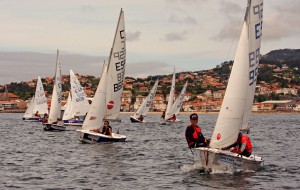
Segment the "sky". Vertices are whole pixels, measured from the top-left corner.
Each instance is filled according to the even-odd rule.
[[[70,68],[81,75],[87,74],[99,76],[101,72],[103,61],[107,60],[113,41],[120,9],[123,8],[125,15],[125,24],[127,40],[126,76],[137,77],[146,77],[150,75],[157,75],[172,74],[174,66],[177,72],[186,71],[195,71],[211,69],[225,61],[233,59],[245,12],[247,0],[118,0],[53,0],[49,1],[43,0],[0,0],[0,86],[13,82],[29,81],[38,77],[54,76],[56,54],[56,50],[60,48],[60,58],[62,66],[62,74],[68,75]],[[286,48],[299,49],[300,39],[300,0],[264,0],[263,36],[262,40],[261,53],[265,54],[273,50]]]

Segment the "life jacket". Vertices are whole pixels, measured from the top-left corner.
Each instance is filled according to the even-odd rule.
[[[201,129],[198,125],[194,126],[190,126],[192,125],[188,126],[188,127],[192,127],[194,130],[192,135],[194,139],[198,139],[199,135],[201,135]],[[186,139],[188,143],[189,148],[190,147],[194,147],[196,142],[192,141],[192,139],[189,139],[186,135]]]
[[[246,145],[245,149],[248,153],[252,153],[252,145],[250,140],[248,136],[244,135],[242,135],[241,142],[241,144],[246,143]],[[240,150],[239,151],[242,153]]]
[[[235,152],[236,153],[241,154],[245,151],[251,154],[252,152],[252,145],[250,140],[249,137],[243,134],[241,135],[243,136],[239,137],[237,144],[238,142],[238,146],[231,151],[231,152]],[[241,149],[243,144],[246,144],[246,146],[244,150],[242,151]]]

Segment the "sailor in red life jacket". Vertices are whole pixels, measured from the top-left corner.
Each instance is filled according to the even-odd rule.
[[[236,142],[234,144],[227,148],[227,149],[233,147],[235,148],[230,152],[241,154],[239,155],[242,155],[248,157],[252,154],[252,145],[250,140],[249,137],[241,132],[240,132],[238,136],[238,138]]]
[[[209,143],[207,139],[205,139],[201,132],[201,128],[198,125],[198,115],[195,113],[194,113],[190,115],[190,119],[191,125],[189,125],[186,129],[185,135],[189,148],[200,147],[207,147]]]

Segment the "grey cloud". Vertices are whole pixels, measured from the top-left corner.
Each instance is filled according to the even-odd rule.
[[[140,40],[141,32],[139,31],[135,31],[137,32],[128,32],[126,33],[127,41],[131,42],[134,41],[139,41]]]
[[[299,36],[300,34],[300,15],[299,11],[300,7],[300,2],[295,0],[293,1],[289,1],[289,3],[285,3],[285,6],[278,6],[274,8],[274,11],[272,11],[272,15],[267,15],[269,16],[264,15],[263,30],[263,39],[266,40],[278,40],[294,36]]]
[[[95,8],[91,5],[82,5],[80,8],[83,13],[90,13],[95,11]]]
[[[189,32],[185,30],[181,32],[179,32],[175,33],[177,32],[168,33],[166,34],[164,39],[162,40],[169,41],[180,41],[185,40],[188,33]]]
[[[172,66],[168,65],[167,63],[159,62],[154,62],[148,61],[150,62],[140,62],[128,63],[126,67],[126,76],[136,77],[140,77],[141,78],[146,77],[150,75],[161,75],[168,74],[172,73]]]
[[[1,67],[0,72],[0,85],[8,84],[12,82],[30,81],[37,78],[38,76],[45,77],[49,77],[54,76],[56,57],[56,53],[50,54],[39,53],[31,52],[0,52],[0,63]],[[76,73],[83,75],[87,74],[96,76],[96,77],[100,76],[102,71],[103,61],[107,59],[107,57],[96,56],[92,56],[77,54],[67,54],[61,51],[60,60],[62,67],[62,75],[69,75],[69,70],[72,69]],[[172,73],[172,67],[166,63],[162,62],[153,62],[150,61],[146,62],[128,62],[126,65],[126,76],[137,77],[146,77],[150,75],[159,75],[168,74]]]
[[[0,52],[0,63],[1,67],[0,72],[0,84],[4,84],[14,82],[29,81],[36,78],[39,76],[43,77],[54,76],[55,65],[56,59],[56,54],[48,54],[29,52]],[[68,75],[70,69],[73,69],[75,73],[84,74],[89,74],[97,76],[101,76],[100,75],[102,68],[103,62],[107,57],[90,56],[77,54],[65,54],[62,52],[60,56],[60,61],[62,65],[62,75]]]
[[[196,19],[190,16],[188,16],[184,18],[179,18],[179,17],[175,15],[171,15],[169,19],[170,24],[171,23],[184,24],[197,24],[197,23]]]

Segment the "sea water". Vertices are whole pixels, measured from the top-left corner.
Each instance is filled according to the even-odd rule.
[[[251,130],[250,137],[254,148],[252,152],[264,158],[264,166],[260,171],[235,173],[217,172],[210,174],[201,173],[199,167],[193,163],[193,156],[187,145],[184,134],[189,121],[188,114],[183,114],[177,117],[183,121],[169,125],[160,125],[160,114],[148,114],[145,120],[150,121],[145,123],[131,123],[128,114],[121,114],[122,123],[111,123],[114,132],[119,131],[119,133],[127,136],[126,142],[101,144],[83,144],[78,141],[74,130],[59,132],[50,132],[44,131],[40,123],[26,122],[21,120],[23,114],[0,113],[0,189],[135,189],[300,189],[300,145],[299,141],[300,135],[299,129],[300,114],[254,114],[250,123]],[[199,114],[199,124],[205,137],[210,138],[217,118],[217,114]]]

